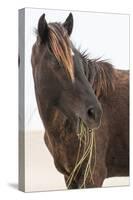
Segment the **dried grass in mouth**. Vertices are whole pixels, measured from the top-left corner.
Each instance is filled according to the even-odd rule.
[[[71,173],[67,180],[67,184],[68,188],[69,188],[72,182],[76,177],[78,173],[81,168],[81,166],[85,160],[86,158],[87,160],[87,162],[86,167],[84,173],[83,183],[81,183],[80,188],[86,188],[86,181],[94,184],[93,175],[95,169],[96,161],[96,149],[95,134],[93,131],[93,130],[88,129],[88,128],[80,118],[79,125],[79,131],[78,135],[79,143],[79,149],[78,147],[77,157],[74,168]],[[81,150],[81,145],[83,148],[83,152],[81,157],[80,158]],[[92,159],[92,156],[94,156],[94,159]]]

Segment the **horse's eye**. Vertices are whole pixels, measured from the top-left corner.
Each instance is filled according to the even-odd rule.
[[[61,67],[59,64],[55,66],[55,70],[58,71],[62,68]]]
[[[55,70],[57,71],[61,70],[62,66],[62,65],[56,60],[54,67]]]

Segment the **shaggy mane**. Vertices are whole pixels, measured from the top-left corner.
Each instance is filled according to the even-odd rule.
[[[97,97],[98,97],[102,95],[108,96],[107,95],[109,91],[114,91],[115,89],[115,76],[116,78],[115,72],[115,68],[114,70],[113,65],[108,62],[106,61],[108,60],[101,60],[101,58],[95,59],[89,59],[88,55],[86,51],[82,52],[81,51],[81,56],[84,61],[85,59],[88,64],[88,75],[87,77],[90,83],[91,83]]]
[[[73,82],[74,78],[73,61],[72,55],[71,54],[71,50],[69,37],[67,33],[63,27],[58,23],[52,23],[50,24],[49,25],[49,37],[50,47],[54,55],[60,64],[64,66],[67,73]]]

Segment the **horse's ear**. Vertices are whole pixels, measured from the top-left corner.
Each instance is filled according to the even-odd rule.
[[[40,18],[38,24],[38,34],[41,40],[41,42],[45,43],[47,41],[48,37],[48,25],[45,18],[45,14],[43,14]]]
[[[73,17],[72,13],[70,13],[66,20],[63,24],[63,25],[67,31],[69,36],[71,35],[73,27]]]

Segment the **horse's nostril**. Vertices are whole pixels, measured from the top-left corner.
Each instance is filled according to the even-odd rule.
[[[88,117],[91,119],[95,120],[96,117],[96,113],[94,108],[92,107],[88,109]]]

